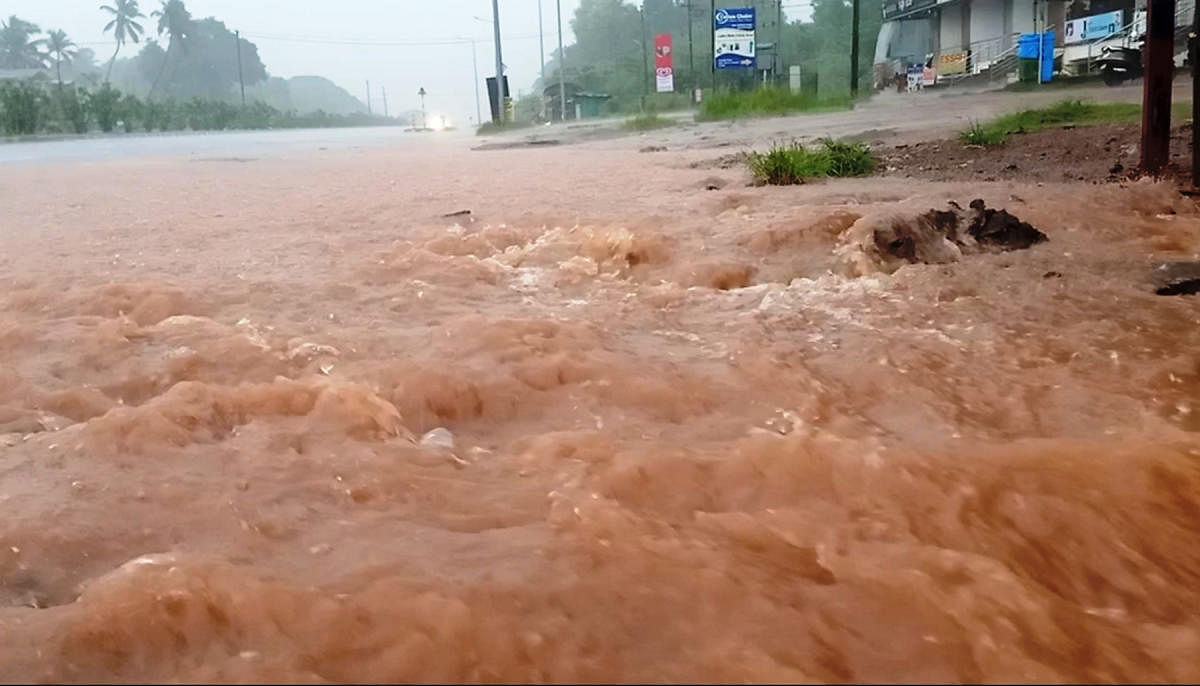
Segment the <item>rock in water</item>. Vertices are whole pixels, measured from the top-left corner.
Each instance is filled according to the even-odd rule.
[[[967,232],[981,245],[998,247],[1004,250],[1028,249],[1033,245],[1049,240],[1045,234],[1002,209],[998,210],[988,209],[980,198],[970,202],[970,208],[975,212],[975,216]]]

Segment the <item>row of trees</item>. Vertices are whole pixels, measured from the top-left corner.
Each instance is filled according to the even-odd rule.
[[[100,8],[106,21],[104,32],[113,36],[116,47],[104,71],[103,82],[112,82],[115,68],[124,90],[138,92],[149,99],[202,97],[215,99],[227,97],[240,77],[250,86],[264,81],[269,77],[255,45],[238,37],[214,17],[195,21],[182,0],[161,0],[161,6],[150,14],[149,20],[155,21],[157,40],[151,39],[133,59],[116,62],[121,50],[129,43],[139,43],[147,33],[146,20],[137,0],[114,0]],[[0,69],[53,69],[60,84],[64,83],[63,70],[82,56],[89,67],[94,66],[94,53],[81,51],[62,30],[52,30],[43,35],[40,26],[15,16],[0,22]]]
[[[672,33],[677,91],[684,92],[696,87],[710,88],[714,80],[710,65],[712,61],[710,3],[696,0],[582,0],[570,23],[577,41],[565,48],[566,80],[585,90],[611,94],[617,110],[636,109],[643,96],[653,87],[653,73],[648,75],[643,50],[647,50],[652,68],[654,34]],[[851,8],[848,0],[811,0],[811,21],[787,21],[778,0],[715,1],[715,7],[756,5],[759,17],[758,42],[777,46],[760,52],[761,66],[774,66],[775,85],[786,86],[788,66],[800,65],[806,88],[833,95],[849,92],[851,25]],[[872,83],[874,43],[882,21],[882,0],[861,0],[859,82]],[[751,72],[740,70],[716,76],[716,86],[726,88],[748,87],[757,81]],[[557,81],[560,59],[556,54],[545,69],[551,86]],[[535,94],[543,91],[540,80],[534,87]]]
[[[117,47],[102,66],[91,49],[77,47],[62,30],[43,33],[38,24],[13,16],[0,22],[0,69],[31,71],[25,82],[0,82],[0,132],[15,135],[150,130],[318,127],[398,124],[401,120],[368,116],[358,99],[321,77],[270,78],[254,44],[241,39],[216,18],[194,19],[182,0],[159,0],[159,7],[146,16],[136,0],[113,0],[99,8],[105,22],[102,30],[113,37]],[[244,107],[235,87],[243,77],[252,103]],[[123,47],[147,41],[135,56],[120,58]]]
[[[402,120],[364,114],[332,114],[321,111],[308,114],[280,110],[258,101],[243,107],[226,101],[197,98],[182,100],[171,98],[151,100],[122,93],[107,83],[91,89],[75,86],[48,86],[32,81],[0,83],[0,129],[9,136],[41,134],[85,134],[97,130],[108,133],[120,130],[130,133],[137,131],[205,131],[243,129],[308,128],[394,125],[408,124]]]

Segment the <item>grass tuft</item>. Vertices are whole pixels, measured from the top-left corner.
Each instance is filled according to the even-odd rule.
[[[959,138],[964,144],[988,147],[998,146],[1003,144],[1008,136],[998,129],[993,128],[983,125],[977,121],[973,121],[969,128],[959,133]]]
[[[773,146],[767,153],[752,153],[747,156],[747,163],[758,185],[792,185],[801,184],[812,178],[866,176],[874,170],[876,161],[868,146],[856,143],[846,143],[825,139],[816,146],[810,148],[796,142]]]

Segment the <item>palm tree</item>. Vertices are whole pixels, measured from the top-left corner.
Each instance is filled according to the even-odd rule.
[[[39,50],[43,40],[32,40],[32,36],[40,32],[40,27],[12,15],[7,21],[0,21],[0,68],[15,69],[39,68],[45,66],[44,57]]]
[[[144,31],[143,26],[136,20],[144,17],[138,6],[138,0],[115,0],[115,6],[103,5],[99,8],[109,13],[113,18],[104,28],[105,33],[113,31],[117,46],[107,68],[105,82],[109,82],[113,65],[122,46],[128,40],[138,43]]]
[[[151,16],[157,18],[157,32],[159,36],[167,35],[169,41],[163,64],[152,86],[149,97],[153,95],[169,63],[172,52],[178,44],[179,49],[186,50],[185,42],[192,32],[192,19],[182,0],[161,0],[162,8],[154,11]]]
[[[61,66],[63,62],[71,63],[77,53],[77,47],[62,30],[56,30],[48,33],[46,43],[48,55],[54,59],[59,88],[61,89],[63,85]]]

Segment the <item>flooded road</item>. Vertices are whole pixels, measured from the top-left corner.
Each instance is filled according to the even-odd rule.
[[[1200,679],[1200,413],[1200,300],[1154,295],[1152,266],[1200,254],[1200,213],[1165,185],[948,184],[872,179],[787,188],[749,188],[742,168],[721,168],[712,149],[639,154],[636,141],[473,153],[465,145],[280,153],[260,159],[147,159],[0,167],[0,650],[4,681],[1182,681]],[[976,198],[1019,215],[1050,237],[1028,251],[967,256],[955,263],[874,270],[854,252],[856,227]]]

